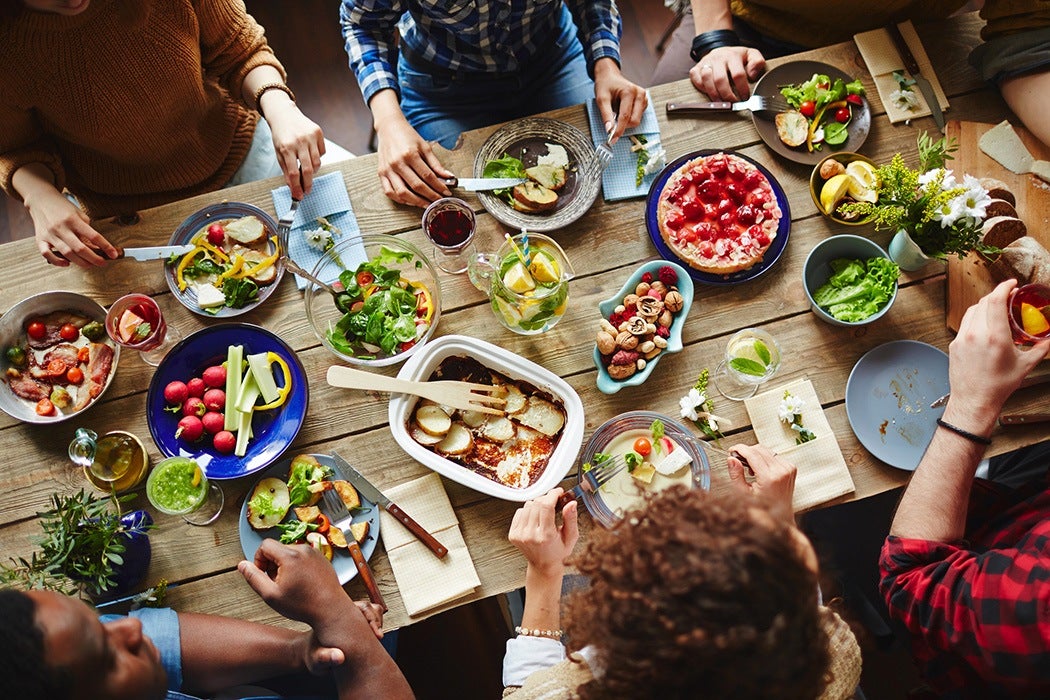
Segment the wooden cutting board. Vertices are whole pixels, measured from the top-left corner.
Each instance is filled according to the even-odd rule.
[[[947,136],[957,139],[959,146],[954,159],[947,164],[960,177],[964,172],[979,177],[992,177],[1003,181],[1016,197],[1018,215],[1027,226],[1028,235],[1033,237],[1050,250],[1050,185],[1029,174],[1016,175],[980,150],[978,143],[981,136],[995,125],[975,122],[952,120],[947,123]],[[952,256],[948,258],[947,273],[946,313],[947,327],[956,332],[965,310],[994,288],[996,283],[987,270],[983,261],[974,253],[963,259]],[[1041,143],[1025,129],[1015,125],[1017,133],[1033,155],[1040,159],[1050,159],[1050,148]]]

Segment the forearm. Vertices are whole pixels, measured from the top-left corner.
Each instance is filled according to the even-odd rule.
[[[691,7],[696,35],[709,31],[720,29],[733,29],[733,23],[728,0],[691,0]]]
[[[392,89],[383,89],[374,94],[368,104],[373,116],[374,126],[380,137],[385,128],[408,124],[399,105],[398,93]]]
[[[394,661],[377,640],[365,617],[348,597],[344,600],[326,607],[323,619],[315,622],[313,626],[319,644],[327,647],[340,648],[346,660],[333,671],[339,691],[340,700],[352,698],[413,698],[413,692]]]
[[[986,447],[943,428],[938,427],[900,502],[889,533],[906,538],[943,542],[951,542],[962,538],[964,533],[968,499],[976,468],[984,453]],[[979,436],[986,436],[991,433],[997,412],[959,409],[950,399],[942,418],[946,422]]]
[[[55,184],[54,175],[52,171],[41,163],[31,163],[18,168],[12,176],[12,185],[23,201],[26,208],[31,210],[34,203],[41,197],[61,195]]]
[[[526,572],[525,603],[522,619],[522,627],[539,630],[559,630],[561,625],[560,618],[561,596],[563,570],[539,571],[530,564]]]
[[[1050,107],[1050,72],[1043,70],[1004,80],[1000,85],[1002,96],[1014,113],[1018,116],[1028,129],[1045,144],[1050,145],[1050,121],[1046,117]]]
[[[242,96],[246,104],[253,106],[258,111],[265,116],[267,107],[271,107],[280,102],[290,102],[291,98],[285,91],[278,89],[267,90],[260,98],[256,105],[255,96],[257,91],[265,85],[277,83],[284,84],[283,75],[274,67],[269,65],[260,65],[251,70],[245,77],[242,84]]]

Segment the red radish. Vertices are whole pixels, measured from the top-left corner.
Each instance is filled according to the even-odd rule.
[[[225,240],[225,232],[223,226],[220,224],[216,223],[208,226],[207,236],[208,242],[214,245],[222,245]]]
[[[673,452],[674,448],[674,444],[670,438],[664,436],[659,439],[662,448],[665,454],[669,454]]]
[[[236,445],[236,438],[232,432],[224,430],[215,434],[213,438],[213,445],[216,450],[221,453],[226,454],[232,453]]]
[[[216,388],[221,388],[225,387],[226,379],[226,368],[220,365],[207,368],[202,375],[203,381],[207,387]]]
[[[225,406],[226,397],[225,392],[221,389],[215,389],[213,388],[206,391],[203,397],[204,404],[207,410],[212,411],[222,411]]]
[[[204,403],[199,397],[191,396],[184,402],[182,410],[183,415],[197,417],[203,416],[207,409]]]
[[[207,388],[205,382],[200,377],[196,377],[189,380],[187,384],[189,396],[199,398],[203,396]]]
[[[169,383],[164,390],[164,397],[166,402],[172,405],[180,405],[184,403],[189,396],[188,387],[184,382],[175,380]]]
[[[845,97],[847,102],[857,106],[863,106],[863,98],[859,95],[854,94],[850,94]]]
[[[199,417],[192,415],[188,415],[180,419],[175,435],[177,439],[182,438],[190,442],[194,442],[200,439],[203,433],[204,429],[203,423]]]
[[[834,117],[837,122],[841,123],[845,123],[849,121],[851,116],[850,111],[847,107],[841,107],[835,111]]]
[[[215,411],[208,411],[202,416],[201,421],[206,432],[213,435],[223,431],[224,427],[224,417],[222,413]]]

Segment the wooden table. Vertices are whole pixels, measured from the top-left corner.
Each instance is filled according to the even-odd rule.
[[[694,89],[685,81],[651,89],[669,160],[700,148],[732,148],[766,164],[787,191],[793,218],[789,244],[776,267],[756,281],[732,287],[699,287],[684,333],[685,350],[666,357],[645,385],[607,396],[597,391],[591,351],[598,322],[597,302],[619,287],[638,263],[657,256],[643,222],[644,201],[597,202],[581,220],[556,234],[576,268],[567,315],[554,330],[537,337],[517,336],[494,323],[485,298],[464,276],[441,275],[444,309],[438,333],[472,335],[497,343],[558,373],[578,391],[586,408],[586,434],[620,412],[643,408],[677,416],[678,402],[702,368],[717,365],[728,335],[745,326],[760,325],[780,340],[785,358],[776,383],[807,376],[816,388],[857,486],[850,498],[863,498],[903,484],[909,474],[882,464],[860,446],[849,427],[843,402],[847,376],[861,354],[892,339],[913,338],[945,349],[951,337],[944,323],[945,274],[941,263],[905,277],[892,312],[877,323],[852,330],[826,325],[810,313],[801,282],[802,262],[817,240],[841,231],[818,214],[806,187],[810,169],[778,159],[760,142],[749,119],[738,116],[667,120],[663,108],[668,99],[696,99]],[[71,490],[66,448],[76,427],[129,430],[144,438],[155,461],[160,456],[149,436],[143,407],[152,369],[127,351],[103,402],[69,421],[49,427],[26,425],[0,415],[0,452],[6,458],[0,474],[0,544],[6,556],[27,553],[40,530],[33,513],[45,508],[51,492]],[[293,451],[325,452],[339,449],[381,488],[419,477],[428,470],[409,459],[391,439],[384,396],[330,389],[323,379],[335,358],[318,342],[306,320],[301,295],[288,278],[265,305],[239,318],[275,331],[298,351],[310,381],[310,409]],[[240,503],[254,476],[225,483],[227,507],[217,524],[193,528],[176,517],[158,516],[148,583],[163,577],[181,585],[171,593],[170,603],[179,610],[224,614],[275,624],[291,624],[268,609],[244,582],[235,567],[242,556],[236,527]],[[3,245],[4,274],[0,282],[0,308],[7,309],[22,298],[48,288],[79,291],[106,305],[130,290],[152,294],[185,335],[211,323],[187,311],[167,290],[161,265],[118,261],[101,270],[48,268],[29,239]],[[504,537],[517,504],[493,499],[445,481],[483,585],[457,605],[522,586],[526,564]],[[997,94],[982,85],[965,60],[981,24],[972,14],[921,33],[952,106],[948,115],[995,123],[1008,112]],[[342,171],[361,230],[401,235],[429,250],[420,229],[420,210],[394,205],[383,195],[376,173],[377,156],[369,155],[325,168]],[[140,223],[124,227],[102,222],[100,231],[122,245],[162,244],[186,216],[207,204],[226,199],[250,202],[272,212],[271,190],[279,181],[245,185],[142,212]],[[909,126],[891,126],[853,42],[813,51],[804,56],[836,65],[865,80],[874,117],[864,153],[882,163],[899,150],[914,163],[917,130],[934,128],[929,118]],[[371,563],[390,608],[386,621],[392,629],[409,623],[384,551],[379,547]],[[456,151],[440,153],[443,162],[461,176],[470,174],[473,155],[494,127],[467,133]],[[997,435],[992,450],[998,453],[1037,440],[1046,428],[1030,425]],[[730,436],[729,443],[754,441],[742,404],[718,399],[717,409],[742,427]],[[483,211],[478,215],[478,247],[495,251],[504,228]],[[583,106],[556,111],[551,116],[588,130]],[[725,489],[727,476],[716,467],[712,489]],[[356,579],[347,588],[356,599],[365,595]],[[889,234],[880,231],[873,238],[885,246]]]

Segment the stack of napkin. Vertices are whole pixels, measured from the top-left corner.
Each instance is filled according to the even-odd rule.
[[[648,104],[639,126],[625,130],[625,134],[612,146],[613,160],[604,172],[602,184],[604,200],[611,201],[646,196],[653,179],[659,174],[659,169],[645,176],[641,184],[636,184],[637,164],[637,153],[632,151],[631,135],[643,136],[647,139],[646,147],[651,154],[662,148],[659,128],[651,96],[647,92]],[[592,99],[587,104],[592,140],[596,148],[607,140],[607,135],[596,101]]]
[[[316,218],[323,217],[339,231],[333,233],[333,242],[337,245],[343,241],[360,237],[360,231],[341,172],[334,172],[314,179],[311,191],[301,202],[293,220],[288,243],[288,254],[304,269],[311,271],[324,254],[323,250],[313,246],[306,241],[305,233],[321,228]],[[291,208],[291,194],[287,185],[270,191],[278,218]],[[363,245],[359,245],[340,256],[345,268],[353,270],[361,263],[367,261]],[[296,274],[296,281],[299,288],[304,289],[309,282]],[[336,274],[322,281],[331,283],[337,278]]]
[[[758,442],[795,465],[798,469],[793,502],[794,511],[803,510],[854,491],[855,487],[832,430],[824,414],[814,388],[808,379],[802,379],[744,400]],[[814,433],[816,438],[799,446],[794,443],[798,434],[779,418],[778,411],[786,391],[803,401],[802,425]]]
[[[454,511],[438,474],[432,473],[424,477],[384,490],[385,495],[398,504],[443,545],[448,549],[448,554],[440,559],[398,521],[384,510],[380,511],[382,539],[407,613],[412,616],[472,593],[480,582],[465,543]]]
[[[893,71],[899,71],[911,78],[886,28],[855,34],[854,39],[873,78],[880,97],[892,124],[931,115],[931,111],[920,89],[914,85],[910,88],[919,102],[915,109],[907,110],[896,105],[889,95],[899,88],[893,75]],[[949,103],[911,21],[905,21],[898,26],[919,67],[921,75],[929,81],[943,112],[948,109]]]

